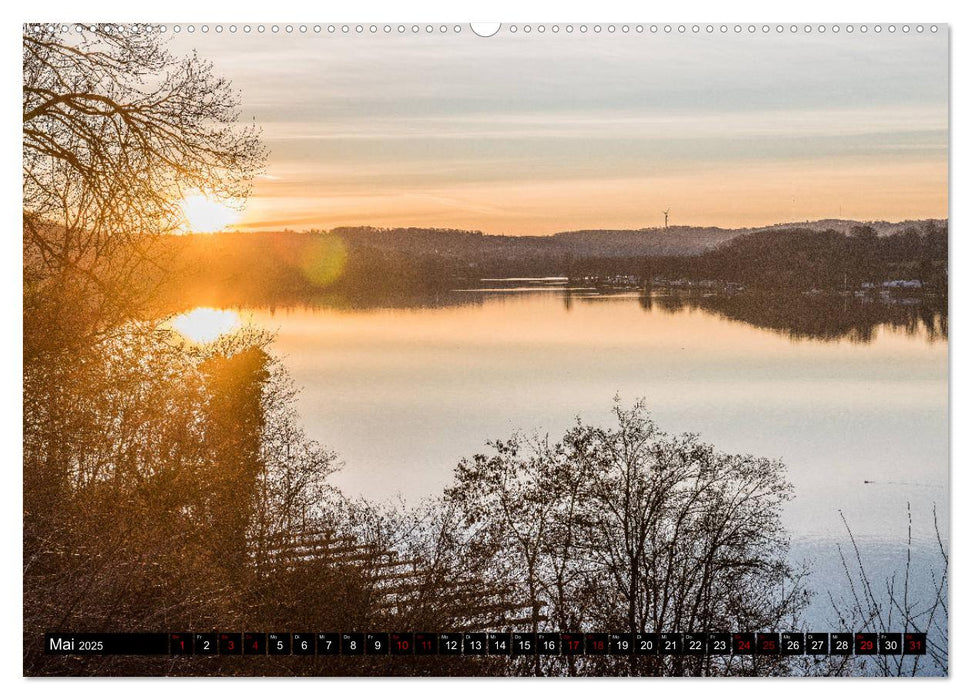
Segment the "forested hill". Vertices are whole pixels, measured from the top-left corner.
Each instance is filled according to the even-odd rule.
[[[813,225],[769,227],[757,230],[696,229],[683,228],[637,231],[578,231],[543,237],[503,237],[467,231],[432,229],[338,229],[327,232],[233,232],[162,237],[170,263],[165,267],[175,279],[178,298],[204,299],[215,305],[270,304],[327,292],[362,304],[390,299],[404,303],[408,297],[476,285],[484,277],[556,276],[606,278],[621,276],[647,284],[653,279],[731,282],[749,288],[799,290],[820,289],[843,290],[883,284],[887,280],[918,280],[923,289],[943,293],[947,283],[947,221],[922,221],[903,224],[847,227],[817,228]]]
[[[698,255],[747,231],[748,229],[726,229],[711,227],[676,227],[630,230],[584,230],[556,233],[551,238],[551,242],[557,249],[566,251],[576,256],[617,257]]]
[[[350,245],[419,255],[432,254],[466,259],[531,257],[535,256],[628,257],[697,255],[749,230],[690,227],[671,227],[664,229],[611,230],[588,230],[561,232],[548,236],[524,236],[488,235],[481,232],[450,229],[353,227],[335,229],[329,232],[339,236]]]
[[[861,221],[841,219],[825,219],[814,221],[783,223],[751,229],[752,232],[789,230],[832,231],[848,234],[861,227],[871,229],[879,236],[886,236],[903,233],[909,231],[923,231],[946,228],[948,219],[934,219],[906,220],[898,222],[876,221]]]
[[[644,260],[644,269],[663,276],[677,276],[689,279],[730,281],[750,288],[798,290],[837,290],[858,289],[896,280],[918,283],[921,289],[943,294],[947,289],[948,232],[946,223],[922,222],[907,228],[879,235],[873,226],[856,226],[846,233],[830,229],[793,228],[764,230],[744,234],[699,256]]]
[[[699,255],[743,234],[771,231],[798,230],[850,232],[856,227],[867,226],[880,236],[911,230],[926,230],[928,226],[943,227],[945,220],[906,221],[893,223],[881,221],[870,222],[830,219],[812,222],[786,223],[762,227],[733,229],[710,227],[673,226],[665,228],[580,230],[560,232],[549,236],[522,236],[488,235],[481,232],[451,229],[347,227],[333,229],[330,233],[340,236],[348,245],[400,252],[416,255],[431,255],[460,258],[468,260],[546,256],[617,258]]]

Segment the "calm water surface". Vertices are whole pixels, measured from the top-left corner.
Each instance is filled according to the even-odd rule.
[[[923,333],[879,326],[870,341],[796,339],[698,309],[664,310],[657,305],[646,308],[636,296],[579,296],[566,300],[561,291],[505,292],[477,296],[478,303],[458,306],[347,311],[334,309],[244,310],[239,317],[277,333],[275,347],[302,390],[298,408],[310,436],[339,453],[346,464],[333,480],[344,492],[380,499],[403,497],[409,501],[440,494],[459,458],[484,450],[485,440],[508,437],[515,428],[560,436],[578,416],[586,422],[607,422],[614,395],[629,403],[643,396],[660,428],[668,432],[693,431],[722,450],[783,459],[796,494],[785,513],[785,523],[793,538],[793,557],[814,560],[814,587],[839,586],[840,566],[835,544],[848,542],[839,511],[846,516],[863,548],[867,565],[881,572],[904,562],[907,535],[907,503],[911,503],[916,557],[934,558],[933,505],[947,535],[948,435],[947,341]],[[828,601],[816,601],[814,616],[822,621]]]

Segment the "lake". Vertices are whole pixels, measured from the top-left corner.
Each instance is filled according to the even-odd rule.
[[[932,512],[935,503],[945,538],[948,519],[948,347],[946,337],[924,325],[896,318],[902,311],[893,303],[886,321],[839,323],[840,311],[819,312],[829,331],[792,328],[764,309],[754,309],[750,323],[735,303],[716,298],[677,304],[663,294],[597,293],[516,285],[488,287],[456,294],[449,302],[409,308],[336,308],[245,309],[222,318],[223,323],[249,322],[277,333],[274,347],[302,391],[297,405],[309,436],[339,453],[345,465],[332,481],[347,494],[412,502],[441,493],[459,459],[485,449],[486,440],[508,437],[515,429],[560,436],[578,417],[587,422],[607,422],[615,395],[626,404],[643,397],[659,427],[667,432],[694,432],[721,450],[782,459],[796,493],[784,516],[793,540],[792,557],[813,562],[812,589],[844,589],[837,544],[849,544],[840,511],[851,525],[867,564],[879,576],[905,563],[908,532],[907,503],[911,504],[915,562],[933,562],[936,548]],[[831,605],[821,594],[810,608],[810,619],[824,626]]]

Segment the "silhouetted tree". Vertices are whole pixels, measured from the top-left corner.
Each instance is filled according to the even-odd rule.
[[[788,540],[780,521],[781,508],[792,492],[781,463],[766,459],[720,453],[691,435],[669,436],[659,431],[640,402],[630,409],[615,407],[616,427],[604,428],[579,424],[558,443],[519,437],[491,444],[495,452],[461,463],[446,499],[459,508],[472,555],[487,560],[495,582],[508,581],[532,606],[532,629],[643,632],[677,631],[772,630],[792,621],[806,599],[797,574],[787,562]],[[568,673],[580,672],[583,663],[612,663],[616,672],[659,674],[710,674],[747,672],[737,658],[733,669],[712,658],[635,657],[604,662],[566,660]]]

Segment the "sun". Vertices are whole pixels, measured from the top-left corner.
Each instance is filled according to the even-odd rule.
[[[194,194],[184,198],[179,204],[184,220],[183,231],[187,233],[209,233],[221,231],[239,220],[241,212],[232,205],[211,199],[201,194]]]

